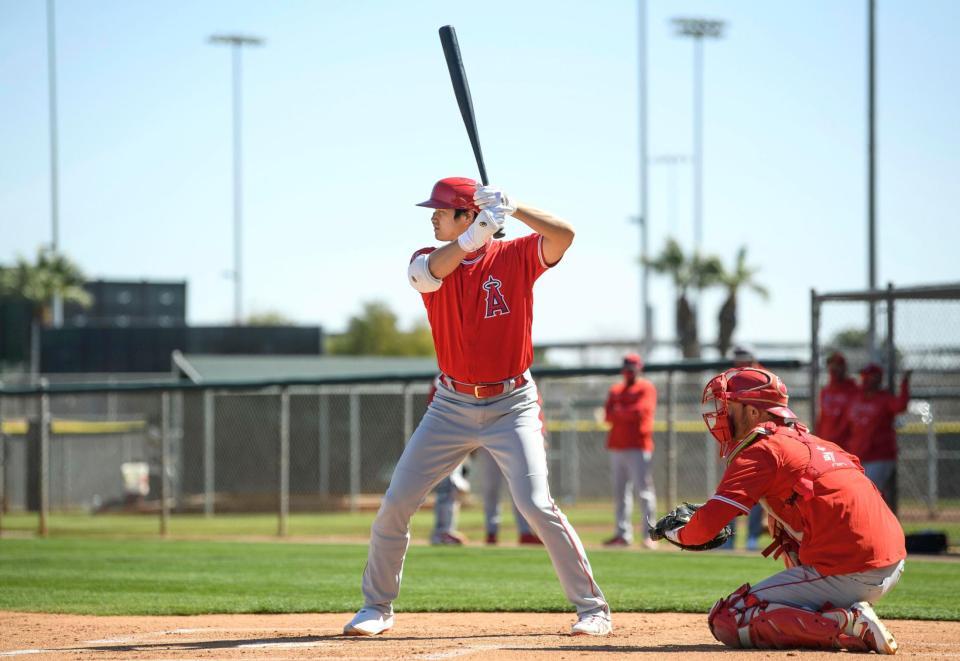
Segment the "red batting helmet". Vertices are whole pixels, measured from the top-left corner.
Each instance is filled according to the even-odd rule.
[[[466,209],[480,211],[475,204],[473,198],[477,188],[477,182],[473,179],[461,177],[451,177],[439,180],[434,186],[429,199],[416,205],[419,206],[438,209]]]
[[[721,457],[725,457],[733,448],[734,439],[729,423],[728,402],[736,402],[752,406],[784,419],[796,420],[797,416],[788,407],[788,394],[786,386],[778,376],[764,369],[751,367],[729,369],[710,380],[703,391],[702,402],[702,416],[710,432],[719,443]]]

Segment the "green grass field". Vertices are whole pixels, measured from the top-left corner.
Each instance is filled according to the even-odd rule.
[[[51,518],[51,539],[37,539],[24,534],[36,528],[35,516],[4,516],[4,531],[16,531],[0,540],[0,610],[101,614],[161,614],[311,612],[351,611],[361,604],[359,584],[367,547],[354,543],[303,543],[303,536],[366,537],[373,513],[292,515],[289,533],[302,541],[243,541],[242,537],[270,537],[276,533],[276,519],[270,515],[201,517],[173,516],[170,540],[158,540],[156,517],[60,515]],[[395,607],[402,611],[570,611],[545,552],[540,548],[489,548],[478,545],[463,547],[412,546],[404,574],[404,589]],[[755,582],[779,570],[781,563],[746,554],[647,552],[591,549],[589,558],[614,610],[705,612],[714,601],[745,582]],[[876,608],[883,617],[960,620],[960,562],[911,558],[902,583]],[[610,513],[605,507],[585,506],[567,510],[588,546],[594,546],[609,533]],[[475,540],[481,537],[482,513],[467,509],[460,525]],[[430,529],[431,513],[423,510],[414,519],[414,537],[423,540]],[[508,540],[515,534],[509,519],[502,530]]]
[[[363,545],[78,539],[5,539],[0,544],[0,609],[89,614],[154,614],[328,612],[353,610],[360,605],[359,580],[367,553]],[[412,547],[405,570],[403,593],[395,606],[402,611],[569,611],[545,552],[539,548],[426,547]],[[721,554],[653,553],[595,550],[589,556],[614,610],[705,612],[714,601],[745,582],[754,582],[778,569],[778,564],[761,558]],[[960,619],[960,563],[911,560],[901,585],[876,608],[885,618]]]
[[[159,531],[159,517],[155,515],[133,514],[106,514],[94,515],[79,512],[53,514],[47,519],[50,536],[147,538],[156,536]],[[197,539],[251,537],[273,538],[277,533],[277,515],[265,514],[218,514],[210,519],[198,514],[176,514],[171,516],[169,534],[176,539]],[[289,515],[288,534],[293,537],[344,537],[360,539],[367,538],[374,515],[374,511],[355,513],[297,513]],[[587,503],[562,507],[586,545],[598,545],[612,533],[613,516],[610,503]],[[470,540],[481,541],[484,536],[482,509],[476,506],[462,509],[458,527]],[[37,530],[37,514],[14,513],[4,515],[0,521],[0,529],[5,532],[32,533]],[[928,529],[944,530],[954,545],[960,540],[960,521],[907,521],[902,524],[907,532]],[[418,511],[412,521],[414,539],[427,540],[432,524],[432,511],[426,507]],[[504,508],[501,537],[511,542],[517,536],[509,506]],[[741,548],[746,540],[741,533],[736,540]],[[746,525],[742,517],[737,520],[741,528]]]

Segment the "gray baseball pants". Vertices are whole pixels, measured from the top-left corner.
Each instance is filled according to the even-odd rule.
[[[609,613],[609,607],[597,583],[579,537],[551,497],[547,477],[547,466],[536,386],[527,373],[528,381],[522,386],[495,397],[480,400],[441,386],[400,457],[371,529],[371,537],[362,587],[366,607],[389,613],[399,593],[405,556],[410,541],[409,522],[432,488],[475,448],[482,447],[488,450],[503,472],[515,503],[545,546],[566,596],[581,616],[595,612]]]
[[[635,449],[613,450],[609,451],[615,510],[616,535],[632,542],[633,537],[632,514],[634,497],[640,502],[644,521],[641,527],[643,538],[647,538],[647,522],[656,522],[656,497],[652,472],[652,452]]]

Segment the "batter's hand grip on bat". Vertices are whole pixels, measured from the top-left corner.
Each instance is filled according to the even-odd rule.
[[[470,92],[454,27],[447,24],[439,29],[440,38],[455,94],[462,117],[471,143],[480,174],[481,181],[484,186],[489,184],[478,136],[474,111]]]

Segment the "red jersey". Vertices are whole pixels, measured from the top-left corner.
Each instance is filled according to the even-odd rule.
[[[847,420],[850,431],[846,447],[848,451],[858,456],[861,462],[897,460],[897,440],[895,426],[895,417],[906,410],[910,399],[909,386],[904,382],[899,396],[895,396],[887,391],[879,391],[872,393],[860,392],[852,401],[848,409]]]
[[[605,419],[611,426],[607,439],[607,448],[612,450],[635,449],[650,451],[654,450],[653,435],[653,426],[657,397],[655,386],[649,380],[637,378],[630,386],[623,382],[615,384],[610,388],[605,407]]]
[[[454,380],[472,384],[500,382],[519,375],[530,367],[533,359],[532,337],[533,284],[549,267],[543,257],[541,236],[536,233],[508,241],[492,240],[479,251],[467,255],[458,268],[444,278],[442,286],[437,291],[422,294],[432,332],[440,370]],[[417,251],[414,256],[432,252],[434,247]]]
[[[839,381],[831,381],[821,389],[819,399],[819,410],[814,432],[820,437],[831,441],[844,448],[848,448],[849,427],[847,421],[848,408],[860,389],[856,382],[849,377]]]
[[[679,538],[683,543],[696,544],[709,540],[729,521],[731,513],[746,514],[762,497],[770,513],[798,534],[800,563],[812,566],[825,576],[860,572],[893,564],[906,557],[904,534],[898,521],[873,484],[865,475],[857,458],[834,444],[809,434],[810,448],[790,435],[797,433],[785,427],[775,427],[772,434],[757,436],[755,441],[732,458],[715,493],[704,507],[700,508],[681,531]],[[814,478],[806,498],[796,495],[802,491],[800,481],[812,460],[811,452],[821,452],[820,461],[837,468]]]

